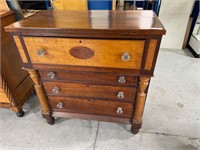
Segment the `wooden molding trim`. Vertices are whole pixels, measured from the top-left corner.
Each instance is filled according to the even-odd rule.
[[[24,64],[25,63],[28,63],[28,60],[24,51],[22,44],[20,40],[20,37],[18,36],[13,36],[13,38],[15,42],[19,52],[22,60]]]

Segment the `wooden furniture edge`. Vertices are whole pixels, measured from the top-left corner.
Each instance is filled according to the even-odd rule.
[[[147,92],[147,88],[149,84],[150,77],[139,77],[138,90],[137,96],[136,98],[134,110],[132,120],[132,126],[131,130],[133,134],[137,134],[142,125],[142,120],[145,104]]]

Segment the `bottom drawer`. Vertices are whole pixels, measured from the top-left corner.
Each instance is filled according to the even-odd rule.
[[[122,117],[131,118],[133,110],[133,104],[129,103],[121,102],[105,101],[99,100],[83,99],[75,98],[61,97],[53,96],[49,96],[49,98],[50,104],[53,110],[58,111],[62,111],[80,113],[89,114],[100,115],[104,115]]]

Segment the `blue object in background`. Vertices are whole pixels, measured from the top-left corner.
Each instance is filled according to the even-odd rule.
[[[50,0],[45,0],[46,9],[48,10],[52,10],[51,4]]]
[[[88,10],[112,10],[112,0],[88,0]]]
[[[155,0],[151,2],[146,1],[148,0],[143,1],[139,0],[140,1],[137,0],[136,2],[136,6],[139,7],[143,8],[145,10],[153,10],[157,16],[159,14],[160,2],[160,0]]]

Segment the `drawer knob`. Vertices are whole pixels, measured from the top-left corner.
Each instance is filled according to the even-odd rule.
[[[60,102],[55,106],[60,109],[64,107],[62,106],[65,105],[61,102]]]
[[[124,97],[124,92],[121,91],[117,93],[119,94],[117,95],[118,99],[124,99],[125,95]]]
[[[116,114],[123,114],[123,109],[120,107],[118,107],[116,112],[118,113]]]
[[[58,87],[54,87],[52,90],[52,93],[57,94],[58,94],[60,89]]]
[[[53,72],[49,72],[48,75],[49,78],[54,79],[55,77],[55,73]]]
[[[44,56],[46,53],[47,52],[43,49],[39,49],[37,52],[38,55],[40,56]]]
[[[121,61],[125,61],[125,62],[130,60],[130,56],[128,52],[123,52],[122,55],[121,59],[123,60]]]
[[[125,83],[126,81],[124,76],[120,76],[118,80],[119,83]]]

